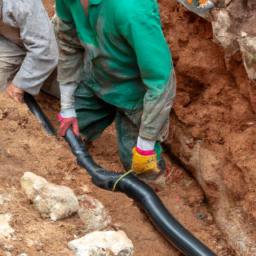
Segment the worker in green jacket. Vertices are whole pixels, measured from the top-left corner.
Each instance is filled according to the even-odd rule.
[[[74,134],[83,136],[87,142],[94,141],[115,119],[120,158],[123,165],[127,171],[132,169],[142,180],[156,179],[167,169],[164,160],[161,156],[161,148],[159,144],[167,138],[169,129],[169,121],[168,117],[173,104],[176,88],[175,75],[170,52],[162,31],[158,6],[156,0],[56,0],[57,19],[55,29],[59,50],[58,78],[61,94],[61,110],[59,114],[61,134],[64,136],[68,128],[72,127]]]

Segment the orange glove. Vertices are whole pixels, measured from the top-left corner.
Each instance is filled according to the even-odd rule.
[[[160,171],[157,167],[157,156],[154,150],[150,151],[146,151],[142,150],[137,147],[134,147],[133,152],[132,170],[137,174],[141,174],[147,171],[160,172]]]

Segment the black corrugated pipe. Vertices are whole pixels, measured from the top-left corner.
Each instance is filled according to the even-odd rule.
[[[24,100],[28,107],[31,112],[42,122],[42,126],[47,134],[52,135],[56,135],[56,132],[53,126],[47,117],[41,109],[34,98],[34,97],[27,93],[25,93],[24,96]]]
[[[170,213],[152,188],[131,174],[128,174],[119,181],[116,186],[116,190],[124,193],[138,203],[141,208],[147,213],[155,227],[164,235],[166,239],[187,256],[218,256],[196,238],[177,221]],[[72,152],[77,158],[77,163],[82,167],[86,169],[90,176],[92,176],[92,183],[103,189],[112,191],[113,187],[116,182],[124,173],[116,173],[107,171],[95,163],[84,145],[80,137],[74,135],[70,128],[64,138],[70,146]],[[41,118],[43,115],[41,109],[36,108],[41,113],[37,113]],[[30,106],[36,103],[34,99],[31,99]]]

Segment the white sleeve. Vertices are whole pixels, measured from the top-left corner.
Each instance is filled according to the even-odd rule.
[[[138,148],[145,151],[149,151],[154,150],[154,148],[156,141],[152,140],[150,140],[143,138],[139,136],[138,138],[137,145]]]
[[[3,0],[2,13],[2,18],[4,23],[13,27],[16,27],[20,29],[20,36],[25,48],[28,50],[25,58],[19,71],[12,82],[18,87],[33,95],[38,94],[43,83],[48,77],[57,65],[58,53],[57,45],[54,34],[52,24],[44,7],[41,0]]]
[[[60,84],[61,105],[61,111],[60,113],[63,118],[77,117],[76,116],[75,107],[74,103],[75,104],[74,94],[77,87],[77,84],[71,83],[67,83],[69,84],[62,85]]]

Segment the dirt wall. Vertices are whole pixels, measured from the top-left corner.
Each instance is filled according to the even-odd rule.
[[[255,107],[256,87],[255,83],[249,80],[239,53],[230,60],[229,67],[225,66],[225,52],[222,47],[214,43],[211,24],[187,10],[187,9],[175,1],[160,0],[160,8],[164,33],[171,50],[177,77],[177,95],[171,116],[170,128],[171,132],[168,144],[172,154],[176,156],[198,181],[203,189],[218,226],[238,255],[256,255],[255,242],[256,207],[255,178],[256,157],[255,150],[255,135],[256,130]]]

